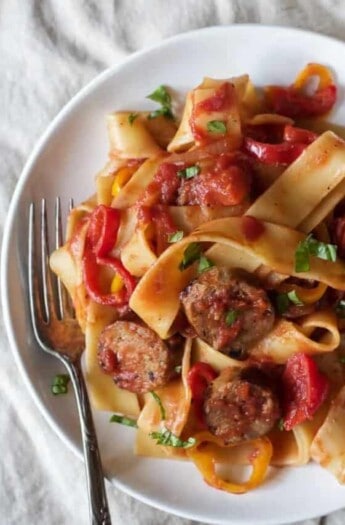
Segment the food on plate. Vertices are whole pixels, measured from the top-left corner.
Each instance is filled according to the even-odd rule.
[[[269,466],[298,466],[313,460],[330,470],[341,483],[345,478],[344,442],[345,422],[345,352],[343,334],[345,326],[345,141],[319,122],[336,104],[337,88],[329,68],[319,64],[307,64],[290,86],[266,86],[259,90],[247,74],[223,80],[208,77],[187,93],[181,119],[166,87],[160,86],[148,96],[152,105],[148,111],[115,111],[107,119],[110,148],[108,161],[96,177],[96,194],[70,211],[65,245],[51,255],[51,267],[66,285],[75,306],[77,317],[86,337],[86,378],[94,408],[113,412],[111,420],[136,428],[136,454],[192,461],[210,486],[233,493],[243,493],[263,483]],[[220,474],[217,467],[236,464],[251,465],[251,472],[246,482],[235,482]]]

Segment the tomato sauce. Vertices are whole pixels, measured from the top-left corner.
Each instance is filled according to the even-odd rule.
[[[248,216],[243,216],[241,225],[243,234],[248,241],[255,241],[262,235],[265,230],[265,226],[263,222],[259,220],[254,217]]]

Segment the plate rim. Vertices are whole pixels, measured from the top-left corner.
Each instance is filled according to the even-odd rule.
[[[116,74],[124,66],[136,60],[141,56],[180,40],[192,38],[201,33],[238,30],[261,31],[280,30],[286,33],[297,34],[312,37],[345,47],[345,42],[337,38],[314,31],[296,27],[270,24],[240,23],[222,25],[214,25],[179,33],[160,40],[154,44],[124,56],[119,61],[100,72],[76,93],[62,107],[40,134],[26,160],[17,181],[10,201],[4,226],[1,247],[0,274],[0,282],[1,302],[5,332],[10,344],[11,351],[24,383],[40,413],[59,438],[79,459],[83,461],[83,452],[63,431],[42,402],[26,369],[14,336],[14,328],[10,310],[10,300],[8,287],[10,268],[11,233],[15,222],[15,214],[20,197],[36,160],[44,150],[51,137],[75,105],[110,77]],[[185,510],[181,511],[168,504],[153,501],[148,497],[133,489],[125,483],[114,477],[110,480],[108,475],[104,476],[118,489],[149,506],[186,519],[203,521],[203,516]],[[277,525],[276,520],[259,518],[255,520],[255,525]],[[215,525],[236,524],[232,521],[215,519],[207,522]],[[311,519],[317,517],[319,513],[312,515],[298,517],[295,519]],[[283,518],[279,525],[291,523],[291,517],[287,520]],[[241,525],[254,525],[252,521],[241,521]],[[335,511],[342,507],[333,507],[327,513]]]

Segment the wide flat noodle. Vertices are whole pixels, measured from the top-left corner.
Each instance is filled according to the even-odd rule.
[[[344,385],[336,397],[332,402],[326,418],[316,434],[311,446],[311,456],[313,460],[319,463],[336,477],[340,483],[345,483],[345,441],[344,437],[345,433],[345,387]]]
[[[324,214],[319,211],[317,220],[321,222],[328,213],[328,207],[324,202],[328,197],[332,195],[332,207],[334,202],[332,191],[345,179],[345,142],[338,137],[331,131],[327,131],[310,145],[306,149],[286,170],[253,204],[246,213],[259,219],[296,228],[312,214],[316,208],[320,207],[320,200],[323,201]],[[315,227],[315,219],[310,226]],[[340,199],[345,193],[336,196]],[[303,230],[307,231],[304,226]]]
[[[131,121],[130,116],[131,112],[118,112],[107,115],[107,124],[111,155],[124,159],[133,159],[152,158],[162,153],[162,150],[145,126],[145,118],[138,113],[136,118]]]
[[[274,328],[251,349],[251,357],[261,360],[270,360],[278,364],[284,364],[293,355],[297,353],[304,353],[311,355],[331,352],[338,347],[340,340],[340,336],[335,314],[329,310],[323,311],[320,310],[309,315],[304,318],[300,325],[284,319],[279,319]],[[316,341],[311,338],[314,330],[319,329],[327,331],[321,341]],[[309,331],[310,337],[304,333]]]
[[[260,237],[250,243],[245,237],[241,228],[242,218],[228,218],[213,221],[198,228],[193,234],[167,249],[145,275],[138,285],[131,298],[130,303],[131,308],[162,338],[167,337],[171,326],[180,306],[179,294],[195,275],[197,270],[193,266],[183,271],[179,271],[179,265],[182,260],[185,248],[192,242],[212,242],[224,246],[224,250],[240,250],[258,259],[258,267],[263,264],[280,273],[320,281],[340,290],[345,290],[345,264],[340,261],[332,262],[310,257],[310,271],[302,274],[294,272],[294,255],[299,242],[305,238],[303,234],[292,229],[266,222],[264,231]]]

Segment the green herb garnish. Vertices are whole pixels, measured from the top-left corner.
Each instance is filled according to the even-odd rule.
[[[179,241],[183,238],[184,234],[184,232],[182,231],[176,231],[176,232],[168,236],[168,242],[170,243],[174,243]]]
[[[51,391],[54,395],[58,395],[65,394],[68,392],[68,384],[70,380],[70,376],[66,374],[57,374],[54,378],[51,387]]]
[[[200,173],[201,169],[199,166],[195,165],[193,165],[177,172],[177,174],[180,178],[189,179],[193,178],[194,177]]]
[[[232,326],[238,317],[238,313],[236,310],[232,309],[226,313],[225,320],[227,326]]]
[[[128,121],[131,126],[135,120],[139,115],[138,113],[131,113],[128,117]]]
[[[193,242],[188,245],[184,252],[182,260],[179,265],[179,270],[182,271],[189,267],[191,265],[201,257],[201,246],[199,243]]]
[[[127,417],[114,414],[110,417],[109,422],[114,422],[122,424],[130,427],[134,427],[137,428],[137,423],[136,421],[132,419]]]
[[[207,130],[212,133],[226,134],[227,128],[225,122],[217,120],[212,120],[207,123]]]
[[[166,414],[165,409],[159,396],[153,391],[150,392],[153,397],[157,403],[159,407],[161,415],[161,419],[164,421],[166,418]]]
[[[196,444],[196,439],[191,437],[190,437],[185,441],[181,439],[175,435],[169,430],[163,426],[162,430],[156,432],[152,432],[148,435],[157,441],[158,445],[170,446],[180,448],[190,448]]]
[[[214,263],[204,255],[201,255],[199,260],[198,269],[198,271],[197,269],[199,275],[204,272],[208,270],[213,267],[214,267]]]
[[[164,117],[172,119],[174,118],[171,107],[172,102],[171,97],[167,90],[166,90],[165,86],[161,85],[157,89],[147,96],[149,99],[159,103],[162,107],[159,109],[152,112],[148,115],[148,118],[151,119],[155,118],[161,115],[166,116]]]
[[[304,304],[299,298],[295,290],[292,290],[286,294],[289,300],[294,304],[298,306],[303,306]]]
[[[299,243],[295,252],[295,272],[306,272],[310,270],[310,265],[309,256],[314,256],[321,259],[330,261],[335,262],[337,258],[337,247],[336,245],[324,243],[317,240],[310,234],[304,240]]]

